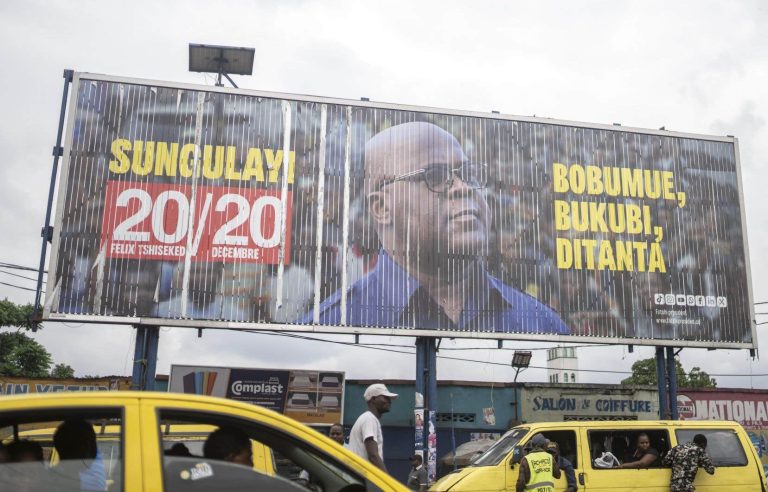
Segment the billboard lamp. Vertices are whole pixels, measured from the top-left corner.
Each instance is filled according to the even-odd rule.
[[[216,86],[223,87],[222,75],[237,89],[235,82],[231,79],[230,74],[252,75],[255,48],[235,47],[197,44],[189,43],[189,72],[215,73],[217,77]]]
[[[513,382],[516,382],[518,376],[521,371],[529,367],[530,362],[532,357],[532,351],[519,351],[515,350],[513,356],[511,365],[515,370],[515,376]]]

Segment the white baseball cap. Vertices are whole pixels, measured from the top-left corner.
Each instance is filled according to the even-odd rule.
[[[383,384],[378,383],[370,385],[365,391],[364,394],[364,398],[366,402],[369,401],[378,396],[386,396],[393,399],[397,398],[399,394],[392,393],[388,391],[387,387]]]

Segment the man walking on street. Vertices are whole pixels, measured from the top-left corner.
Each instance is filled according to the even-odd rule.
[[[692,492],[696,489],[693,484],[699,467],[703,467],[708,474],[713,475],[716,470],[710,458],[705,451],[707,444],[707,439],[703,434],[698,434],[693,437],[693,442],[679,445],[672,448],[669,452],[663,459],[662,463],[666,466],[671,466],[672,468],[670,487],[671,492]]]
[[[516,486],[516,492],[534,491],[537,492],[554,492],[554,479],[559,479],[561,475],[560,468],[556,460],[546,450],[549,443],[549,440],[541,434],[537,434],[529,441],[533,449],[520,461],[520,470]]]
[[[392,400],[397,398],[397,394],[389,392],[384,384],[372,384],[364,391],[364,398],[369,409],[357,419],[350,432],[348,448],[353,452],[385,471],[383,448],[383,438],[380,420],[381,416],[390,410]]]

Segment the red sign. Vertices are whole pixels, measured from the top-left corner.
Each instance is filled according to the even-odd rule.
[[[678,410],[681,419],[690,420],[730,420],[738,422],[747,429],[757,429],[768,428],[768,392],[692,391],[686,391],[678,394],[677,399]]]
[[[285,242],[284,263],[288,263],[290,258],[291,192],[286,195],[285,212],[280,197],[282,191],[250,188],[234,188],[219,186],[199,186],[195,188],[184,184],[140,183],[129,181],[109,181],[107,185],[101,237],[101,244],[109,258],[146,259],[176,261],[183,259],[189,249],[192,261],[278,264],[282,229],[285,220]]]

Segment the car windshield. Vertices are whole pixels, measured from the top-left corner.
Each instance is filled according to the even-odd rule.
[[[501,462],[512,450],[515,445],[517,445],[521,438],[527,434],[530,429],[524,428],[514,428],[508,432],[492,446],[481,455],[472,461],[471,466],[494,466]]]

